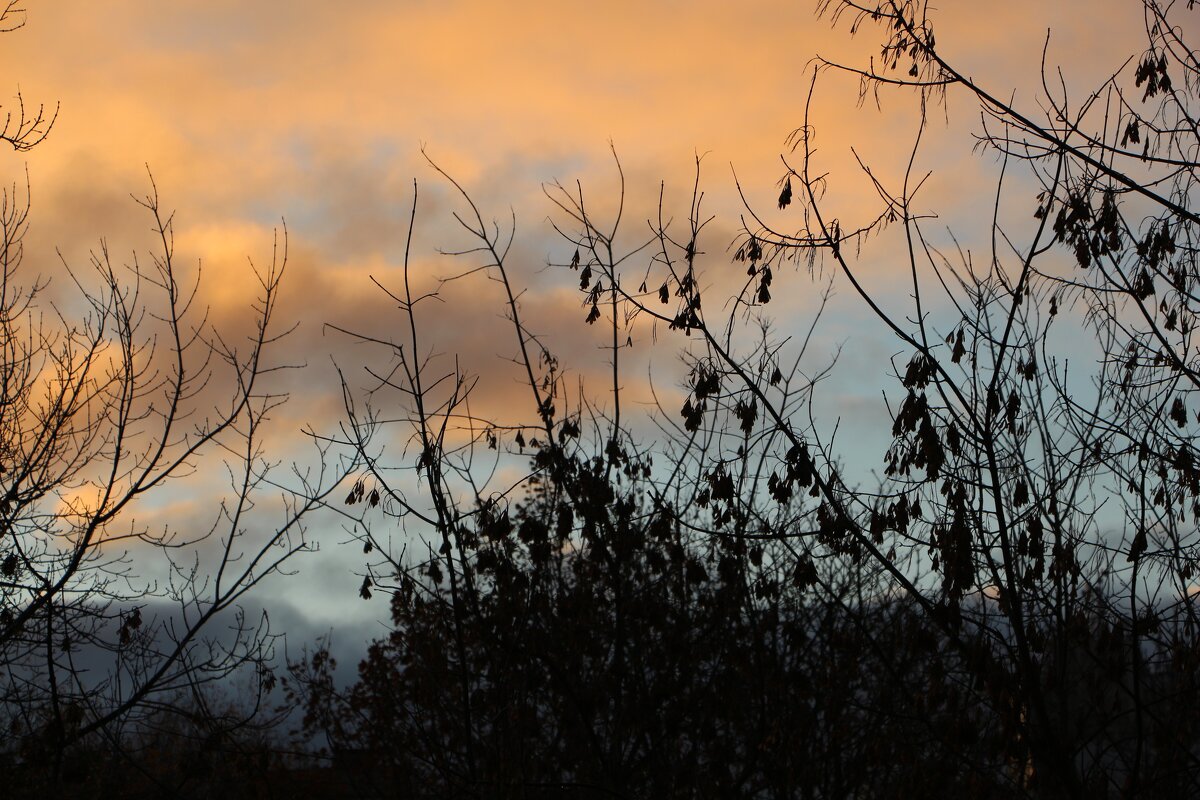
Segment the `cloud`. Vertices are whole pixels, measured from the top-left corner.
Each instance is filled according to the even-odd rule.
[[[855,39],[813,16],[810,4],[752,0],[744,3],[612,0],[603,10],[578,0],[357,2],[353,7],[310,0],[181,0],[177,2],[60,0],[30,6],[27,28],[3,37],[1,98],[8,107],[18,83],[27,101],[62,104],[51,138],[30,154],[0,158],[0,178],[22,184],[28,166],[34,206],[25,267],[53,278],[64,299],[73,293],[56,255],[81,268],[104,239],[118,265],[157,249],[150,218],[131,198],[148,193],[147,163],[175,222],[175,260],[185,276],[202,270],[199,300],[218,329],[244,335],[253,319],[252,302],[259,288],[249,264],[269,265],[275,233],[287,219],[288,268],[278,313],[281,329],[299,324],[277,347],[273,363],[306,365],[271,377],[292,402],[273,413],[272,454],[302,453],[301,427],[335,430],[343,411],[334,363],[360,393],[372,383],[365,367],[387,369],[391,354],[331,331],[326,323],[408,346],[405,317],[371,279],[395,290],[401,285],[414,178],[421,194],[410,265],[417,293],[438,289],[438,279],[482,263],[477,256],[453,259],[437,252],[473,246],[452,215],[468,212],[457,194],[424,163],[421,146],[473,194],[487,222],[518,220],[510,266],[526,322],[601,403],[609,394],[603,330],[585,325],[576,276],[545,266],[570,251],[545,220],[555,214],[541,187],[557,179],[572,192],[580,179],[593,214],[611,219],[621,198],[608,141],[618,150],[626,180],[624,243],[631,247],[648,235],[663,181],[666,213],[683,224],[699,153],[706,209],[718,216],[704,241],[706,274],[716,298],[745,278],[726,253],[744,210],[733,183],[734,169],[754,209],[785,231],[800,225],[797,214],[774,209],[788,133],[802,125],[812,56],[868,60],[877,50],[876,32],[864,28]],[[982,12],[972,3],[937,11],[938,41],[1007,94],[1011,82],[1032,103],[1046,24],[1057,29],[1050,51],[1076,81],[1106,65],[1139,28],[1126,4],[1108,3],[1081,16],[1069,6],[1022,1]],[[472,399],[475,413],[507,422],[532,416],[500,285],[477,273],[420,305],[420,350],[435,372],[460,368],[480,381]],[[912,96],[883,95],[882,110],[859,102],[856,77],[828,75],[820,85],[813,110],[819,165],[832,172],[827,203],[843,221],[872,218],[880,202],[849,146],[889,185],[898,186],[917,125]],[[928,227],[989,225],[995,168],[962,135],[978,122],[951,98],[948,127],[933,115],[919,169],[937,169],[917,202],[947,215]],[[812,357],[820,362],[841,345],[852,376],[830,387],[830,408],[878,407],[878,387],[853,385],[858,369],[877,370],[892,352],[891,340],[850,311],[858,301],[839,283],[840,297]],[[649,383],[668,396],[681,376],[672,336],[651,355],[654,329],[640,324],[622,381],[634,402],[649,400]],[[907,304],[906,267],[891,240],[866,241],[857,269],[876,294],[892,304]],[[804,331],[820,292],[801,267],[779,275],[771,314],[782,332]],[[627,275],[645,268],[643,258],[629,262]]]

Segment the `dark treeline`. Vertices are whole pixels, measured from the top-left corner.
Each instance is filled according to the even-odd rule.
[[[1077,93],[1045,63],[1039,105],[1022,107],[943,60],[924,2],[822,0],[820,13],[857,36],[878,36],[880,56],[861,66],[814,62],[803,78],[811,92],[857,86],[862,101],[911,102],[922,123],[900,165],[858,164],[877,205],[837,208],[828,189],[839,181],[815,146],[822,122],[806,102],[784,158],[775,209],[748,208],[730,259],[712,257],[698,166],[690,209],[662,209],[648,229],[592,210],[621,203],[593,204],[581,185],[547,187],[563,247],[553,267],[580,290],[580,321],[602,341],[611,369],[600,392],[573,390],[551,344],[525,319],[509,253],[514,228],[490,220],[452,176],[429,164],[458,197],[463,277],[496,289],[526,402],[484,417],[471,406],[475,378],[427,337],[429,315],[450,313],[405,274],[383,289],[398,308],[392,337],[335,328],[376,358],[341,368],[345,415],[336,435],[316,439],[331,479],[298,488],[272,543],[246,550],[234,521],[216,571],[242,564],[230,582],[180,581],[191,622],[163,640],[108,583],[114,573],[98,544],[123,507],[118,499],[64,533],[39,517],[47,473],[24,467],[40,450],[9,446],[1,608],[6,773],[32,797],[72,788],[125,796],[502,797],[1184,797],[1200,792],[1200,626],[1195,605],[1200,512],[1197,214],[1192,211],[1200,149],[1200,61],[1185,40],[1193,4],[1147,0],[1144,44],[1121,69]],[[311,646],[276,684],[268,631],[240,618],[233,647],[216,647],[204,628],[303,542],[292,523],[315,506],[340,516],[368,559],[359,594],[389,596],[392,623],[345,685],[324,642]],[[893,426],[870,486],[855,480],[813,395],[831,369],[809,350],[821,313],[783,329],[768,314],[782,291],[817,293],[823,275],[856,301],[899,350],[891,373],[878,376]],[[990,198],[962,248],[916,198],[926,182],[924,141],[944,133],[942,104],[952,98],[981,115],[975,143],[997,182],[961,192]],[[627,349],[652,337],[683,358],[683,392],[646,416],[623,395]],[[256,486],[255,423],[277,399],[241,382],[233,420],[216,419],[201,430],[244,439],[247,505]],[[180,459],[153,450],[113,485],[137,496],[202,454],[199,444]],[[84,631],[117,660],[108,682],[83,682],[60,626]],[[258,374],[277,273],[268,272],[254,359],[212,348],[209,357],[243,375]],[[183,336],[170,379],[152,391],[191,398]],[[251,675],[251,689],[221,701],[210,686],[234,674]],[[6,410],[4,423],[33,442],[46,422]],[[175,308],[167,220],[158,282]],[[109,419],[158,420],[115,394]],[[181,447],[169,414],[159,440]],[[355,391],[365,367],[375,389]],[[421,218],[415,188],[409,231]],[[291,729],[272,724],[294,707]],[[8,365],[30,358],[10,345]],[[120,284],[110,283],[120,321]]]
[[[471,584],[460,620],[440,561],[404,578],[392,595],[393,634],[373,646],[351,691],[337,692],[327,654],[319,653],[298,672],[305,690],[306,725],[327,734],[332,748],[368,756],[358,787],[383,796],[664,797],[1009,797],[1044,788],[1024,734],[1028,712],[1010,687],[1004,643],[991,638],[995,628],[963,623],[952,641],[912,598],[892,592],[886,576],[859,557],[808,559],[776,541],[695,532],[699,517],[660,501],[639,476],[645,463],[622,454],[623,480],[606,473],[607,458],[573,459],[562,466],[568,488],[545,488],[516,508],[477,515],[478,525],[460,533],[473,555],[461,574]],[[1088,791],[1104,796],[1114,779],[1126,781],[1136,760],[1149,796],[1187,796],[1195,776],[1188,749],[1196,744],[1194,642],[1183,630],[1170,631],[1172,653],[1147,653],[1137,666],[1129,662],[1129,622],[1090,615],[1081,608],[1040,648],[1040,689],[1050,701],[1051,726]],[[964,600],[963,615],[999,621],[1003,615],[990,600]],[[1133,695],[1135,669],[1141,671],[1138,697]],[[556,506],[557,491],[572,499]]]

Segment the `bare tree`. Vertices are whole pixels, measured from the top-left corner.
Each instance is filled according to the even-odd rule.
[[[0,753],[19,764],[31,787],[72,775],[74,749],[90,742],[119,753],[126,733],[146,714],[159,714],[180,696],[203,706],[204,686],[249,669],[257,696],[274,686],[274,633],[264,613],[241,610],[248,592],[308,546],[303,520],[337,484],[347,468],[320,445],[310,467],[296,467],[285,482],[264,450],[270,416],[286,399],[275,374],[293,365],[275,359],[279,294],[287,258],[286,230],[276,241],[270,264],[245,271],[258,290],[245,332],[214,330],[200,299],[200,271],[181,270],[175,259],[172,216],[163,210],[151,179],[151,192],[137,201],[152,222],[158,252],[120,265],[102,243],[85,270],[62,263],[61,286],[51,300],[47,276],[30,273],[24,247],[30,211],[16,187],[0,195],[0,725],[6,733]],[[8,115],[2,137],[20,151],[41,142],[54,118],[40,110],[30,117],[18,97],[18,110]],[[146,521],[181,492],[217,490],[223,478],[228,487],[200,517]],[[18,27],[15,2],[0,10],[0,26]]]
[[[1198,484],[1195,465],[1195,222],[1197,63],[1181,20],[1192,4],[1145,3],[1146,48],[1079,101],[1045,71],[1043,108],[1035,115],[1002,100],[1008,90],[989,90],[941,58],[925,3],[837,3],[820,7],[856,32],[877,23],[883,35],[882,60],[861,68],[817,62],[801,126],[793,135],[778,202],[780,222],[753,208],[734,259],[746,265],[749,281],[735,300],[741,317],[714,324],[694,265],[703,218],[694,207],[682,236],[659,226],[662,255],[638,293],[602,257],[588,261],[636,312],[701,338],[706,351],[681,414],[689,430],[720,430],[706,415],[721,408],[761,413],[786,441],[770,489],[789,496],[799,474],[819,502],[815,530],[779,529],[780,537],[816,540],[825,552],[851,552],[878,564],[935,622],[986,691],[1017,774],[1016,788],[1066,794],[1194,792],[1198,773],[1193,728],[1175,712],[1197,692],[1190,668],[1197,640],[1194,594]],[[819,428],[798,424],[772,386],[773,361],[739,353],[738,324],[755,321],[789,263],[827,263],[910,354],[894,369],[901,387],[880,491],[867,492],[847,483]],[[888,186],[868,164],[861,164],[882,202],[874,212],[834,208],[825,191],[833,179],[813,149],[819,121],[810,116],[813,95],[829,72],[850,72],[860,80],[860,100],[900,88],[913,92],[922,124],[898,186]],[[983,259],[943,254],[915,200],[927,177],[920,166],[929,106],[954,91],[979,103],[982,144],[999,166],[990,248]],[[900,309],[865,277],[864,265],[882,256],[876,237],[909,268],[911,307]],[[582,232],[572,242],[607,241],[606,229],[577,202],[564,207]],[[1100,367],[1081,375],[1063,343],[1095,337]],[[1028,217],[1005,217],[1001,196],[1032,185]],[[746,493],[728,493],[735,520]],[[786,227],[799,209],[799,231]],[[1061,269],[1064,251],[1075,269]]]
[[[617,226],[590,213],[581,191],[556,191],[593,320],[607,291],[616,312],[687,334],[694,340],[689,394],[679,414],[685,432],[715,444],[692,474],[707,477],[695,498],[714,503],[714,533],[743,535],[764,489],[785,504],[804,489],[817,501],[816,514],[770,530],[783,543],[810,543],[817,559],[844,553],[873,563],[936,624],[959,665],[981,685],[1017,790],[1073,795],[1193,793],[1198,776],[1194,728],[1177,711],[1195,699],[1196,614],[1193,600],[1200,487],[1196,472],[1195,229],[1197,62],[1182,23],[1192,4],[1145,3],[1145,49],[1079,101],[1044,69],[1042,107],[1035,114],[1016,107],[942,59],[924,2],[825,2],[819,8],[857,32],[879,25],[883,58],[862,68],[817,61],[799,129],[791,136],[775,217],[751,206],[733,259],[747,268],[747,281],[730,303],[712,300],[711,280],[701,272],[703,216],[697,193],[683,231],[661,221],[654,227],[659,247],[645,272],[631,275],[613,251]],[[779,387],[789,348],[761,340],[762,311],[793,266],[827,265],[909,354],[894,367],[900,394],[891,406],[893,442],[882,455],[883,486],[869,492],[847,481],[827,431],[797,410]],[[897,185],[888,185],[871,165],[859,162],[881,201],[875,210],[834,207],[826,190],[834,179],[814,148],[820,120],[812,115],[814,93],[837,71],[858,77],[860,101],[891,91],[911,91],[921,124]],[[920,164],[931,124],[927,109],[953,92],[979,103],[983,152],[998,164],[986,257],[937,241],[916,198],[929,179]],[[908,307],[866,277],[866,264],[885,258],[911,275]],[[1099,351],[1096,370],[1068,360],[1074,342],[1093,340]],[[1025,214],[1006,216],[1001,198],[1021,190],[1033,197]],[[734,417],[762,452],[730,436],[726,414]]]
[[[17,152],[28,151],[42,142],[49,133],[57,117],[58,107],[49,112],[44,105],[39,104],[35,110],[33,106],[27,106],[23,96],[18,89],[15,95],[14,103],[6,107],[1,106],[3,121],[0,125],[0,141],[10,146]],[[12,33],[25,25],[25,11],[21,4],[21,0],[4,0],[0,5],[0,34]]]
[[[464,222],[485,272],[501,283],[532,405],[531,423],[475,419],[465,401],[471,384],[455,367],[429,380],[415,309],[428,298],[394,291],[409,326],[407,342],[380,341],[399,367],[376,373],[376,400],[399,391],[426,503],[391,483],[377,413],[351,414],[350,437],[371,467],[351,497],[432,530],[420,559],[390,552],[379,574],[364,575],[363,591],[392,577],[394,635],[376,645],[352,694],[333,692],[325,653],[309,666],[311,720],[349,741],[379,745],[402,764],[459,791],[556,785],[621,796],[652,790],[667,750],[697,756],[679,774],[707,774],[729,794],[893,796],[901,791],[984,796],[1187,796],[1200,784],[1196,667],[1200,641],[1194,602],[1200,497],[1197,447],[1196,258],[1197,59],[1181,22],[1193,4],[1144,2],[1146,47],[1077,101],[1046,66],[1038,112],[1021,109],[942,59],[924,2],[821,2],[819,10],[859,34],[878,25],[883,57],[862,67],[817,62],[780,182],[777,214],[750,207],[733,258],[746,275],[727,295],[705,270],[708,224],[698,180],[683,226],[664,207],[645,237],[626,238],[621,211],[601,220],[581,187],[549,186],[566,246],[559,264],[579,281],[585,323],[602,322],[613,373],[611,401],[579,397],[580,413],[564,415],[558,364],[526,329],[505,265],[508,239],[469,202]],[[826,368],[800,370],[809,339],[775,329],[763,313],[796,267],[834,277],[905,351],[885,376],[892,427],[876,487],[856,484],[810,399]],[[675,686],[693,702],[763,704],[804,734],[796,739],[767,738],[771,714],[677,719],[678,726],[715,724],[731,742],[718,769],[690,726],[686,744],[650,729],[638,713],[665,667],[647,656],[667,638],[644,637],[638,604],[699,624],[688,603],[711,609],[725,602],[726,655],[763,689],[741,695],[722,681],[724,664],[701,663],[699,685],[677,675]],[[892,186],[873,165],[858,162],[880,201],[874,209],[833,207],[830,174],[814,145],[820,126],[812,99],[834,72],[857,77],[860,99],[909,91],[921,126]],[[939,239],[917,199],[930,180],[921,164],[934,120],[927,111],[953,92],[979,109],[981,153],[997,167],[985,240]],[[687,371],[684,401],[655,415],[664,443],[633,438],[621,400],[619,358],[637,324],[680,334]],[[480,479],[477,453],[533,447],[527,478],[496,490]],[[763,640],[800,627],[815,661],[748,657]],[[877,259],[903,268],[907,293],[872,284],[865,266]],[[766,742],[789,748],[771,772],[749,749]],[[654,593],[680,574],[687,591],[659,607]],[[559,604],[591,619],[593,639],[572,630]],[[779,687],[817,679],[826,692],[815,699]],[[557,752],[539,736],[592,738]],[[1099,355],[1093,363],[1070,359],[1080,341]],[[562,772],[531,767],[550,752]],[[815,736],[809,760],[788,760]],[[703,589],[711,570],[721,589]],[[367,533],[368,550],[387,544]]]
[[[565,266],[585,285],[583,311],[613,359],[611,394],[581,395],[571,414],[554,360],[526,327],[508,269],[508,231],[488,224],[464,191],[459,215],[471,244],[456,254],[473,259],[466,276],[491,278],[514,331],[515,369],[529,380],[529,405],[506,420],[482,420],[469,410],[471,380],[428,342],[422,320],[442,297],[414,289],[408,270],[387,295],[399,306],[402,340],[350,334],[377,347],[388,367],[365,366],[372,390],[360,402],[345,371],[346,442],[359,450],[367,470],[346,497],[346,512],[370,559],[360,592],[390,594],[393,630],[373,644],[352,688],[339,691],[329,651],[321,647],[294,666],[288,690],[306,709],[306,730],[327,736],[335,763],[359,765],[342,776],[360,791],[442,795],[626,797],[678,793],[789,797],[900,794],[1008,796],[1017,784],[991,698],[975,689],[972,670],[921,613],[919,600],[894,593],[887,571],[823,531],[811,460],[793,452],[780,470],[775,454],[791,449],[782,433],[753,413],[744,390],[702,350],[687,357],[691,380],[706,383],[678,423],[674,409],[660,413],[661,443],[618,426],[622,376],[619,359],[635,307],[604,278],[634,258],[618,256],[617,225],[597,226],[580,195],[562,199],[575,222],[585,226]],[[746,352],[764,356],[766,385],[789,408],[802,412],[813,383],[794,368],[777,366],[778,345],[760,330]],[[655,233],[651,268],[662,267],[675,247]],[[525,467],[516,480],[497,481],[501,465]],[[399,542],[386,534],[399,522],[405,535]]]

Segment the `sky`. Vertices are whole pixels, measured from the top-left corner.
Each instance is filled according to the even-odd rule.
[[[310,0],[27,0],[24,28],[0,37],[0,104],[10,109],[18,89],[27,103],[59,107],[50,137],[32,152],[0,154],[0,179],[22,185],[28,172],[32,209],[26,269],[62,280],[62,264],[83,265],[102,240],[121,259],[153,250],[148,218],[129,195],[145,196],[152,174],[164,206],[175,211],[176,261],[185,270],[201,269],[201,297],[216,327],[245,325],[255,286],[248,262],[269,264],[275,235],[286,224],[289,258],[279,318],[298,327],[279,347],[281,360],[306,366],[286,375],[290,403],[274,415],[272,441],[277,459],[303,458],[302,426],[330,431],[343,416],[335,363],[359,391],[369,382],[362,368],[378,355],[330,332],[326,323],[383,336],[403,320],[371,280],[394,286],[400,274],[415,180],[420,194],[413,250],[414,277],[423,287],[473,264],[438,255],[467,241],[451,215],[463,206],[422,157],[422,149],[468,190],[488,218],[517,221],[512,264],[530,327],[546,336],[566,366],[578,376],[600,380],[606,359],[597,330],[587,327],[572,276],[546,266],[570,258],[550,222],[556,217],[543,187],[580,181],[595,212],[610,215],[618,197],[614,150],[626,175],[626,243],[643,239],[662,186],[667,210],[685,215],[699,155],[707,209],[716,216],[706,243],[707,263],[719,284],[743,210],[734,175],[752,206],[786,229],[792,222],[774,209],[787,135],[801,124],[814,56],[864,63],[878,47],[875,32],[866,27],[854,38],[815,13],[811,0],[659,0],[652,2],[358,0],[340,4]],[[1040,53],[1050,28],[1049,62],[1063,64],[1068,85],[1089,86],[1137,48],[1141,4],[1121,1],[1003,4],[948,0],[935,13],[939,43],[962,70],[1036,108]],[[853,164],[851,146],[886,179],[899,179],[917,125],[913,104],[895,95],[859,106],[854,79],[829,75],[812,106],[822,155],[832,174],[830,200],[850,218],[870,204],[871,190]],[[311,531],[322,551],[298,565],[302,578],[273,581],[259,602],[278,609],[302,639],[337,625],[352,643],[381,632],[387,601],[357,601],[361,548],[335,527]],[[841,352],[839,369],[820,396],[821,410],[857,420],[846,448],[879,455],[878,436],[887,426],[880,384],[859,377],[879,374],[898,348],[836,281],[838,294],[814,341],[812,367]],[[447,290],[446,302],[420,320],[433,350],[457,357],[480,380],[475,411],[503,416],[521,401],[509,360],[514,354],[496,284],[479,280]],[[964,98],[950,97],[948,121],[935,126],[920,162],[936,173],[923,199],[970,242],[994,194],[995,163],[975,152],[968,134],[978,119]],[[677,358],[641,329],[625,383],[634,406],[647,401],[650,373],[669,396]],[[816,307],[819,289],[799,270],[771,309],[781,331],[804,331]],[[893,251],[870,243],[860,268],[884,298],[907,303]],[[204,506],[204,494],[173,495],[151,514],[191,513]]]

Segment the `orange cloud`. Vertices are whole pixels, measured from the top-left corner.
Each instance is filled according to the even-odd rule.
[[[272,378],[293,402],[274,414],[279,446],[292,453],[294,433],[305,423],[334,426],[342,404],[330,364],[335,360],[364,387],[363,366],[381,355],[324,329],[326,321],[376,336],[403,339],[403,318],[369,278],[395,286],[403,260],[413,177],[422,182],[412,271],[422,290],[472,264],[435,255],[471,243],[450,215],[462,202],[422,161],[421,146],[470,190],[488,218],[517,216],[517,242],[511,263],[529,327],[544,335],[565,366],[602,399],[608,388],[601,332],[584,324],[574,276],[542,267],[566,249],[548,225],[542,182],[583,180],[591,209],[603,217],[615,213],[617,186],[607,142],[614,141],[627,178],[626,241],[631,245],[650,233],[643,220],[657,215],[658,183],[665,179],[668,212],[686,214],[696,154],[702,153],[706,208],[720,216],[703,243],[713,298],[742,277],[724,249],[736,233],[741,205],[729,172],[733,163],[753,205],[786,230],[797,218],[774,208],[785,136],[802,123],[812,56],[864,61],[877,52],[876,33],[865,26],[855,39],[813,16],[811,3],[611,0],[603,6],[572,0],[327,3],[314,0],[109,0],[58,0],[30,5],[27,27],[0,39],[0,102],[7,107],[18,85],[27,101],[63,104],[51,137],[31,154],[0,158],[0,178],[22,182],[27,162],[35,203],[26,266],[65,284],[55,250],[79,267],[106,236],[115,261],[155,248],[149,218],[127,196],[147,193],[149,163],[167,207],[176,210],[176,258],[183,272],[203,264],[201,299],[219,328],[245,327],[257,288],[246,257],[265,267],[278,220],[288,220],[290,261],[279,312],[281,326],[300,323],[275,362],[310,365]],[[962,2],[936,12],[940,44],[979,75],[1034,106],[1044,29],[1055,26],[1050,53],[1077,83],[1117,66],[1113,59],[1137,49],[1137,4],[1107,2],[1087,7],[1020,0],[1000,7]],[[890,186],[898,184],[917,123],[911,97],[883,96],[883,110],[859,107],[855,78],[827,76],[813,108],[821,166],[832,171],[829,202],[845,220],[877,207],[874,191],[853,161],[851,144]],[[530,418],[519,372],[509,361],[517,352],[498,287],[479,274],[421,310],[423,347],[480,378],[473,410],[502,419]],[[918,202],[947,214],[936,225],[978,225],[992,207],[994,169],[962,136],[976,120],[951,97],[949,130],[935,118],[921,162],[939,171]],[[625,376],[632,397],[647,400],[650,369],[659,390],[673,389],[679,372],[672,345],[649,359],[650,330],[639,327]],[[787,274],[770,310],[781,329],[802,333],[815,310],[818,288],[803,274]],[[861,267],[890,302],[905,303],[906,275],[890,242],[867,242]],[[820,334],[818,363],[862,329],[845,293],[829,330]],[[886,363],[892,347],[875,338],[845,355],[858,375]],[[841,410],[877,390],[842,384],[830,390]]]

